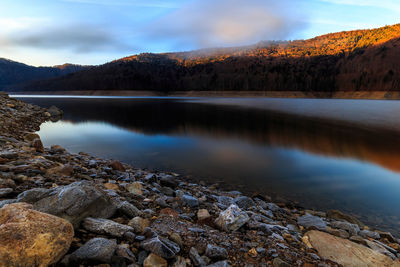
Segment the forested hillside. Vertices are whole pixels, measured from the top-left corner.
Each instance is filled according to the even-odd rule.
[[[389,91],[400,90],[400,24],[376,29],[334,33],[307,40],[284,42],[263,42],[252,46],[231,48],[209,49],[190,52],[155,54],[142,54],[128,57],[80,72],[50,80],[35,82],[19,88],[21,90],[38,90],[43,91],[56,90],[152,90],[167,93],[173,91],[314,91],[332,92],[341,90],[346,91]]]

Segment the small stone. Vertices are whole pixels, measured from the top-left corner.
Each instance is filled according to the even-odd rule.
[[[132,218],[141,215],[142,213],[137,207],[130,203],[126,201],[124,201],[120,203],[117,209],[117,210],[121,212],[130,218]]]
[[[189,252],[189,256],[194,266],[206,266],[207,264],[204,260],[199,254],[196,248],[192,247]]]
[[[84,219],[82,224],[85,229],[92,232],[99,234],[103,234],[110,235],[116,237],[123,237],[126,232],[130,232],[134,230],[132,227],[126,225],[120,224],[110,220],[98,218],[88,218]]]
[[[199,221],[203,221],[209,219],[211,216],[208,211],[209,210],[204,209],[200,209],[199,211],[198,209],[197,216],[197,217]]]
[[[35,139],[39,139],[40,141],[40,136],[36,133],[29,133],[25,135],[24,138],[25,141],[30,142],[34,141]]]
[[[133,228],[135,233],[143,234],[145,228],[150,226],[150,222],[148,219],[144,219],[140,217],[136,217],[129,221],[128,225]]]
[[[136,258],[135,256],[129,248],[129,245],[125,244],[121,244],[117,246],[115,253],[118,256],[123,258],[132,263],[134,263],[136,262]]]
[[[110,183],[105,183],[104,186],[106,189],[117,191],[119,188],[118,184]]]
[[[175,232],[173,233],[169,236],[169,239],[176,243],[181,247],[183,246],[183,241],[181,237],[178,233]]]
[[[94,238],[85,243],[85,244],[70,255],[70,261],[73,263],[77,263],[81,264],[84,263],[88,264],[97,263],[110,263],[112,257],[117,247],[117,244],[115,240],[111,240],[103,238]]]
[[[315,229],[322,230],[326,230],[327,225],[326,224],[323,220],[322,218],[315,216],[309,215],[311,214],[307,214],[303,216],[302,216],[297,219],[299,225],[300,225],[308,229]]]
[[[119,171],[124,172],[126,171],[125,167],[118,161],[113,161],[110,163],[110,167],[115,170]]]
[[[227,258],[228,256],[228,254],[225,248],[220,247],[209,244],[208,243],[206,250],[205,255],[210,258],[214,260],[223,260]]]
[[[3,198],[7,196],[14,191],[13,190],[12,188],[1,188],[0,191],[0,198]]]
[[[143,193],[142,188],[142,184],[138,182],[133,182],[135,183],[128,184],[126,187],[127,190],[131,193],[137,195],[142,195]]]
[[[275,258],[273,261],[273,267],[291,267],[290,265],[279,258]]]
[[[214,263],[210,265],[207,265],[207,267],[231,267],[231,265],[226,261],[221,261]]]
[[[144,260],[143,265],[143,267],[167,267],[168,265],[167,261],[161,257],[153,253],[152,253]]]
[[[219,217],[215,220],[215,225],[219,228],[225,231],[236,231],[249,221],[250,219],[246,212],[244,212],[236,205],[232,204],[229,208],[224,211],[220,213]]]
[[[180,249],[179,245],[178,245],[171,241],[157,237],[153,237],[153,238],[143,241],[140,245],[141,247],[147,251],[149,251],[162,257],[166,259],[169,259],[174,258],[177,253],[179,253]]]
[[[51,145],[50,151],[55,154],[59,153],[60,154],[64,153],[66,150],[66,149],[58,145],[53,145],[52,147]]]
[[[379,233],[373,231],[365,230],[361,230],[359,233],[360,236],[366,238],[367,238],[380,239],[380,237]]]
[[[180,256],[177,256],[176,259],[172,265],[172,267],[184,267],[188,266],[187,260],[184,258]]]
[[[254,258],[258,256],[258,254],[255,248],[251,248],[248,252],[249,256],[254,257]]]
[[[255,205],[254,201],[250,198],[246,196],[240,196],[234,199],[234,203],[240,208],[244,210],[248,210],[250,208],[255,206]]]
[[[198,199],[190,195],[185,194],[185,195],[182,196],[182,200],[184,204],[190,207],[194,208],[198,206],[199,204],[199,203]]]
[[[31,142],[31,147],[32,147],[38,152],[39,152],[43,153],[44,151],[44,149],[42,141],[40,139],[36,139]]]

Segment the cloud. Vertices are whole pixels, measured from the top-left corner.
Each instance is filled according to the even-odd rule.
[[[47,49],[63,49],[72,51],[78,53],[83,53],[105,51],[109,51],[121,49],[128,50],[133,48],[129,45],[121,41],[115,36],[113,32],[105,27],[97,25],[79,24],[73,24],[53,26],[43,26],[43,23],[22,23],[24,20],[22,22],[14,21],[15,26],[12,30],[6,31],[0,31],[0,48],[24,48]],[[0,27],[2,24],[0,20]]]
[[[61,0],[64,2],[76,3],[85,4],[99,5],[122,6],[129,6],[148,7],[169,8],[173,8],[177,7],[174,3],[164,0],[165,1],[149,0]]]
[[[188,3],[152,24],[147,30],[147,38],[162,42],[162,41],[173,42],[176,47],[202,48],[213,46],[228,46],[248,44],[254,43],[263,40],[278,40],[285,39],[292,33],[304,27],[305,18],[300,18],[293,8],[296,4],[296,0],[195,0]]]

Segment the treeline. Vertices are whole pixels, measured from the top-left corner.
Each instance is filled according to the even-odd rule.
[[[383,90],[387,91],[400,90],[400,38],[400,24],[377,29],[345,32],[330,34],[303,41],[281,42],[264,42],[253,46],[202,50],[190,52],[158,54],[141,54],[125,58],[97,67],[55,79],[36,82],[20,88],[22,90],[130,90],[151,90],[167,93],[173,91],[208,91],[320,91],[331,92],[341,90],[351,91],[364,90]]]

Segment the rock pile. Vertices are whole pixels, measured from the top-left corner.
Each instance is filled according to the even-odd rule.
[[[184,177],[172,173],[152,172],[134,168],[116,161],[97,158],[84,153],[71,154],[61,147],[42,148],[39,144],[40,137],[33,133],[41,123],[51,117],[46,110],[0,95],[0,266],[46,266],[52,264],[56,266],[226,266],[314,266],[318,267],[335,266],[399,266],[400,240],[387,233],[371,229],[363,225],[355,218],[336,211],[325,213],[312,211],[271,203],[261,196],[250,198],[238,192],[225,192],[205,186],[187,182]]]

